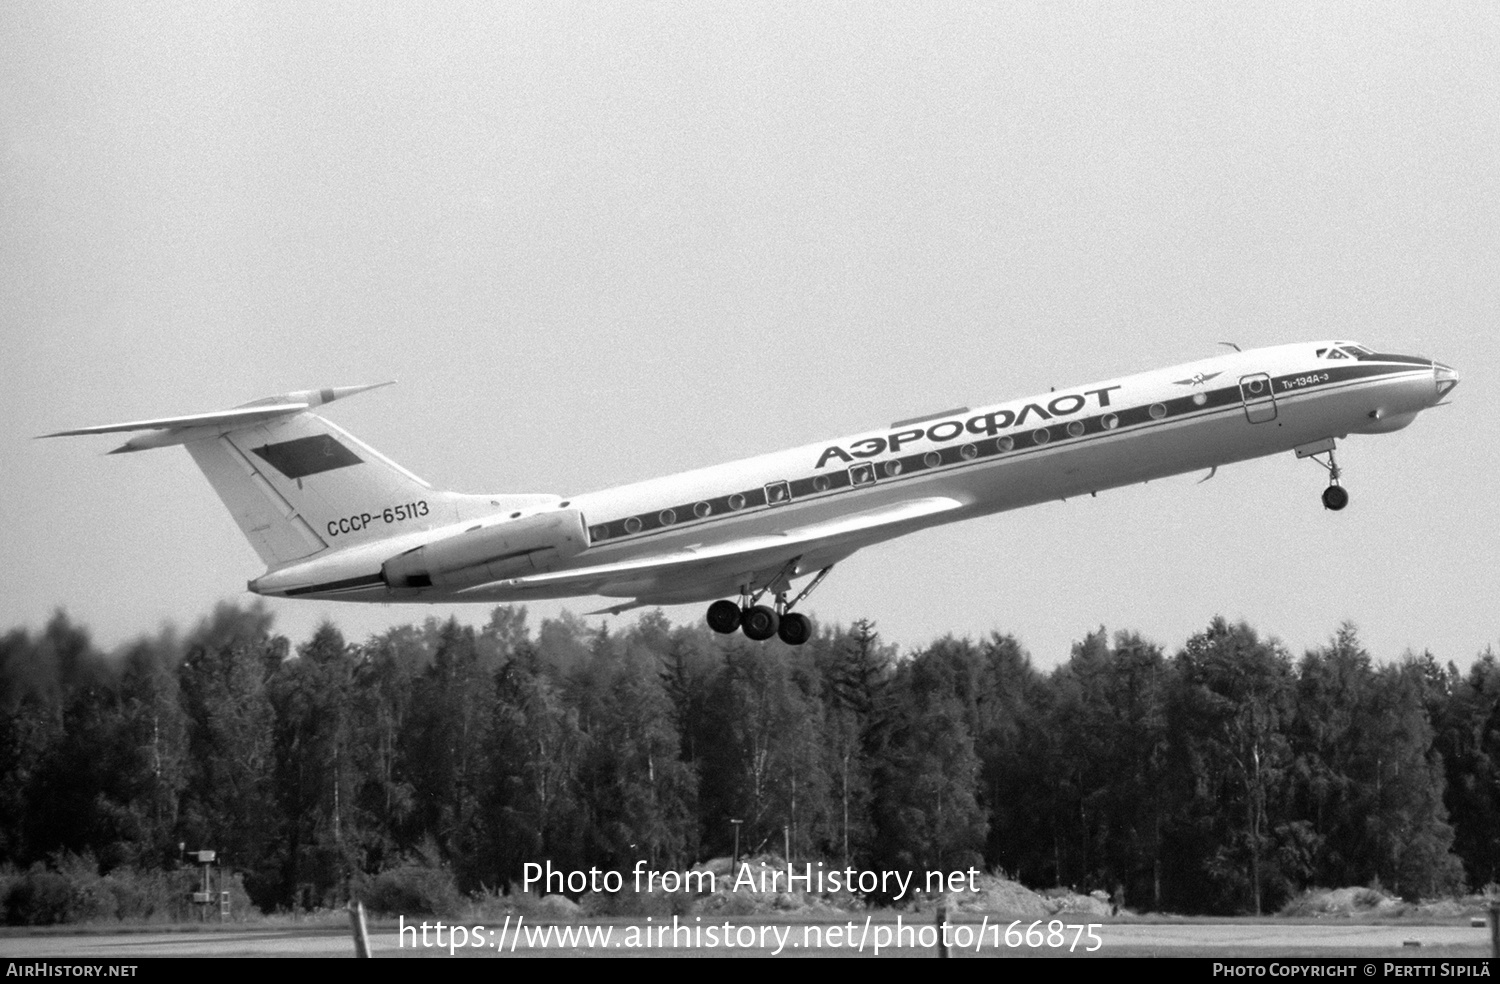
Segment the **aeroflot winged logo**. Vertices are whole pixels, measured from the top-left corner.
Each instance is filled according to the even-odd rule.
[[[1020,410],[1002,409],[976,415],[965,420],[951,419],[938,422],[925,429],[919,426],[893,432],[886,437],[865,438],[851,443],[847,451],[839,446],[828,447],[820,456],[815,467],[824,468],[832,458],[849,464],[855,458],[871,458],[887,452],[896,453],[906,444],[923,440],[939,443],[955,440],[966,433],[993,437],[1002,430],[1022,427],[1030,421],[1045,421],[1078,413],[1089,404],[1089,397],[1095,397],[1095,406],[1110,407],[1110,392],[1122,388],[1116,385],[1077,393],[1057,395],[1046,403],[1027,403]]]
[[[1199,372],[1186,379],[1174,381],[1174,384],[1188,386],[1199,386],[1216,377],[1222,373],[1217,372],[1206,374]]]

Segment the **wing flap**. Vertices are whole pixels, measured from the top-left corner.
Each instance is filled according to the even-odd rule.
[[[903,528],[964,505],[958,500],[945,497],[931,497],[898,503],[768,535],[753,536],[702,547],[696,547],[609,564],[486,583],[467,589],[461,593],[477,593],[498,587],[510,590],[567,588],[598,593],[608,584],[620,582],[641,585],[654,579],[677,578],[703,571],[732,571],[753,572],[781,564],[809,550],[848,545],[848,552],[907,531]]]

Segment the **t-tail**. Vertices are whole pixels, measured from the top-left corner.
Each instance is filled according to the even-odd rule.
[[[321,555],[433,529],[511,509],[523,509],[555,502],[556,495],[470,495],[438,490],[310,409],[389,383],[293,392],[261,399],[228,410],[83,428],[41,436],[52,437],[139,432],[111,453],[127,453],[182,444],[206,476],[257,553],[271,571]]]

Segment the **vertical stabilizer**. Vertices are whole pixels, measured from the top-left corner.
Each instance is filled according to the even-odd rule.
[[[271,570],[321,553],[450,524],[499,511],[553,502],[556,495],[473,496],[438,490],[309,409],[373,387],[361,386],[303,391],[260,400],[230,410],[94,427],[43,435],[49,437],[141,431],[113,453],[132,452],[180,444],[185,446],[260,557]]]
[[[250,463],[231,441],[228,435],[189,443],[185,446],[262,560],[272,568],[315,554],[327,548],[327,541],[320,537],[290,501],[280,494]]]

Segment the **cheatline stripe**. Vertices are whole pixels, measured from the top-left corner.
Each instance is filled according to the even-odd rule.
[[[1182,396],[1158,401],[1168,411],[1160,419],[1150,416],[1150,404],[1102,412],[1088,417],[1074,417],[1011,433],[909,454],[856,463],[815,476],[773,483],[733,493],[689,502],[591,525],[589,529],[591,543],[611,542],[628,536],[633,541],[655,533],[685,525],[705,525],[751,509],[768,505],[767,490],[785,489],[786,493],[776,505],[830,495],[844,489],[871,487],[917,476],[954,465],[970,465],[1001,456],[1010,457],[1061,442],[1101,435],[1115,435],[1128,429],[1196,417],[1206,417],[1227,407],[1246,407],[1238,379],[1229,385],[1211,390],[1194,388]],[[1250,407],[1268,404],[1272,393],[1281,400],[1375,377],[1411,372],[1414,366],[1429,367],[1429,360],[1395,356],[1380,357],[1399,365],[1344,364],[1299,371],[1269,378],[1270,392],[1251,396]],[[1304,387],[1287,388],[1289,381],[1325,373],[1329,380]],[[1077,436],[1068,432],[1069,425],[1082,422],[1083,430]],[[1110,415],[1118,419],[1115,427],[1106,429],[1102,421]],[[887,470],[892,462],[901,465],[894,475]],[[694,511],[707,504],[708,512],[701,517]],[[1265,374],[1250,373],[1238,378],[1244,380]],[[640,525],[633,531],[625,525],[634,521]],[[741,500],[737,508],[730,507],[733,499]],[[1205,402],[1197,403],[1193,397],[1202,395]],[[929,455],[937,455],[937,460],[929,462]]]
[[[1369,361],[1399,363],[1426,368],[1431,365],[1431,360],[1420,357],[1377,353],[1372,355],[1360,357],[1360,361]]]
[[[371,575],[366,575],[334,581],[288,589],[284,592],[286,596],[296,596],[310,593],[348,590],[385,584],[383,573],[376,573]]]

